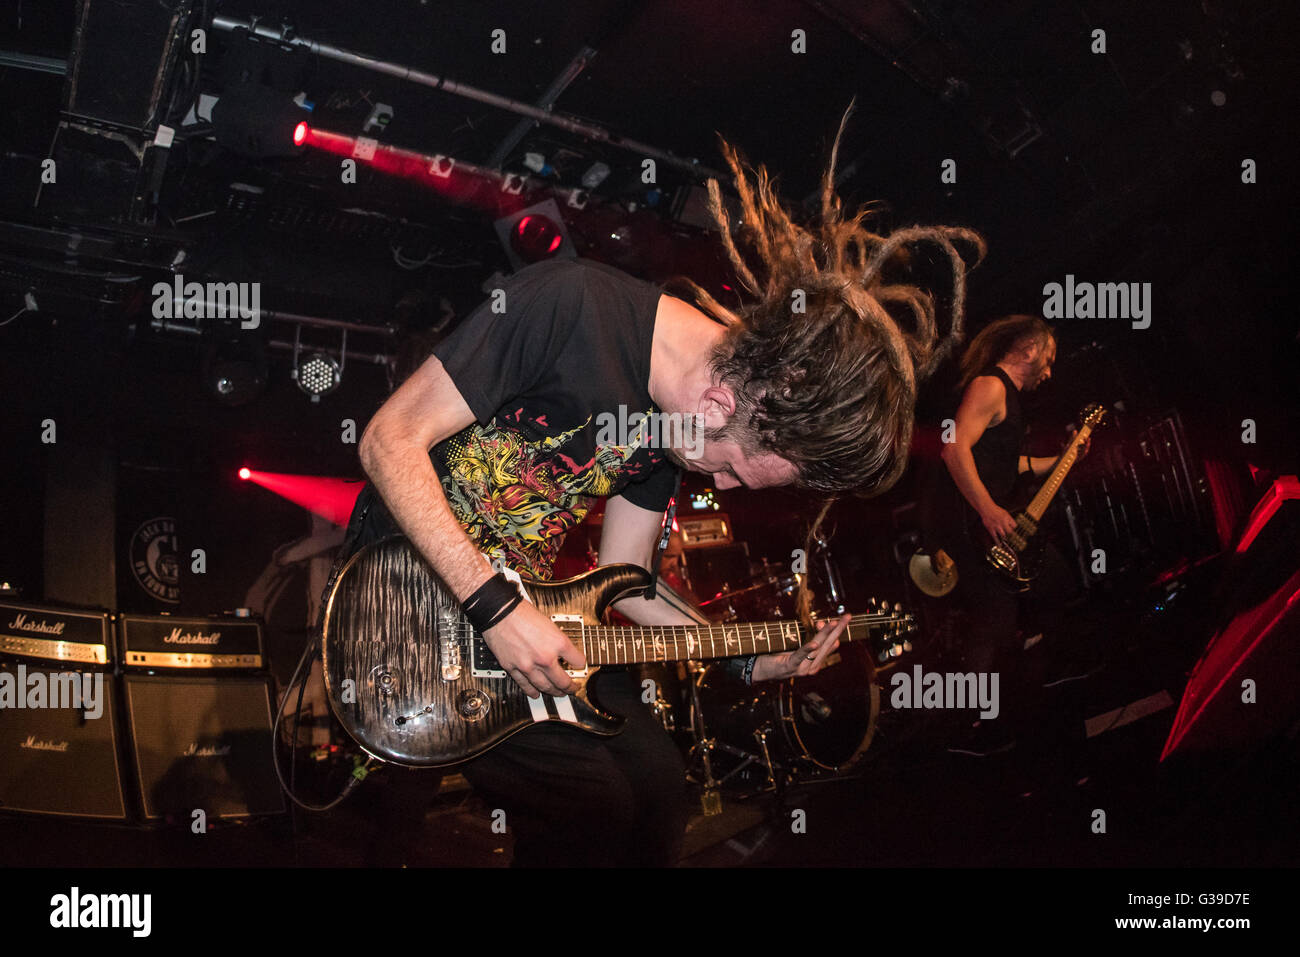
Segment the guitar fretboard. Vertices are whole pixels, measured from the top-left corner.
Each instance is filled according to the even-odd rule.
[[[1040,520],[1078,457],[1078,448],[1091,432],[1091,426],[1085,425],[1079,431],[1061,456],[1053,470],[1025,509],[1025,513],[1036,522]]]
[[[584,652],[589,666],[719,658],[795,650],[814,635],[794,621],[698,625],[627,626],[593,625],[561,621],[556,624]],[[840,638],[840,642],[862,640],[892,625],[902,627],[905,620],[900,613],[856,614]]]

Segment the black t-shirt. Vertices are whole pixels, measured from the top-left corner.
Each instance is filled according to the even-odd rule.
[[[595,498],[621,494],[636,505],[658,512],[666,508],[675,487],[676,471],[648,429],[638,432],[636,416],[658,412],[648,392],[651,346],[660,288],[591,260],[573,259],[531,264],[511,277],[433,350],[478,422],[434,447],[430,453],[453,512],[480,549],[537,579],[546,580],[566,533],[585,518]]]

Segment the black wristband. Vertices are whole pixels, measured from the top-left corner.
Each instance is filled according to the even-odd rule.
[[[515,584],[499,572],[485,582],[461,604],[461,610],[478,632],[482,633],[501,621],[523,598]]]
[[[752,655],[744,658],[740,657],[729,659],[724,667],[725,672],[736,680],[752,686],[753,671],[758,655]]]

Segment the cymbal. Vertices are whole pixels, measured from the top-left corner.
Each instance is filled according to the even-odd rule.
[[[958,583],[958,571],[951,558],[941,549],[935,554],[936,563],[943,569],[943,573],[936,573],[932,568],[930,556],[923,552],[917,552],[911,558],[909,564],[909,573],[914,583],[923,593],[931,597],[945,597]]]

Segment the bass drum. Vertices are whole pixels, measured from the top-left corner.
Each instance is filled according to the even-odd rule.
[[[809,677],[788,680],[782,683],[777,702],[781,730],[788,746],[795,755],[825,770],[839,772],[849,770],[862,759],[873,741],[880,704],[880,694],[869,646],[865,643],[843,645],[837,650],[838,662]]]
[[[722,663],[711,664],[697,677],[701,715],[707,735],[742,753],[762,757],[758,734],[765,733],[773,761],[790,765],[804,761],[827,771],[842,772],[855,766],[867,751],[874,736],[880,697],[874,666],[866,643],[842,645],[831,659],[836,662],[814,676],[777,682],[766,682],[747,688],[725,677]]]

